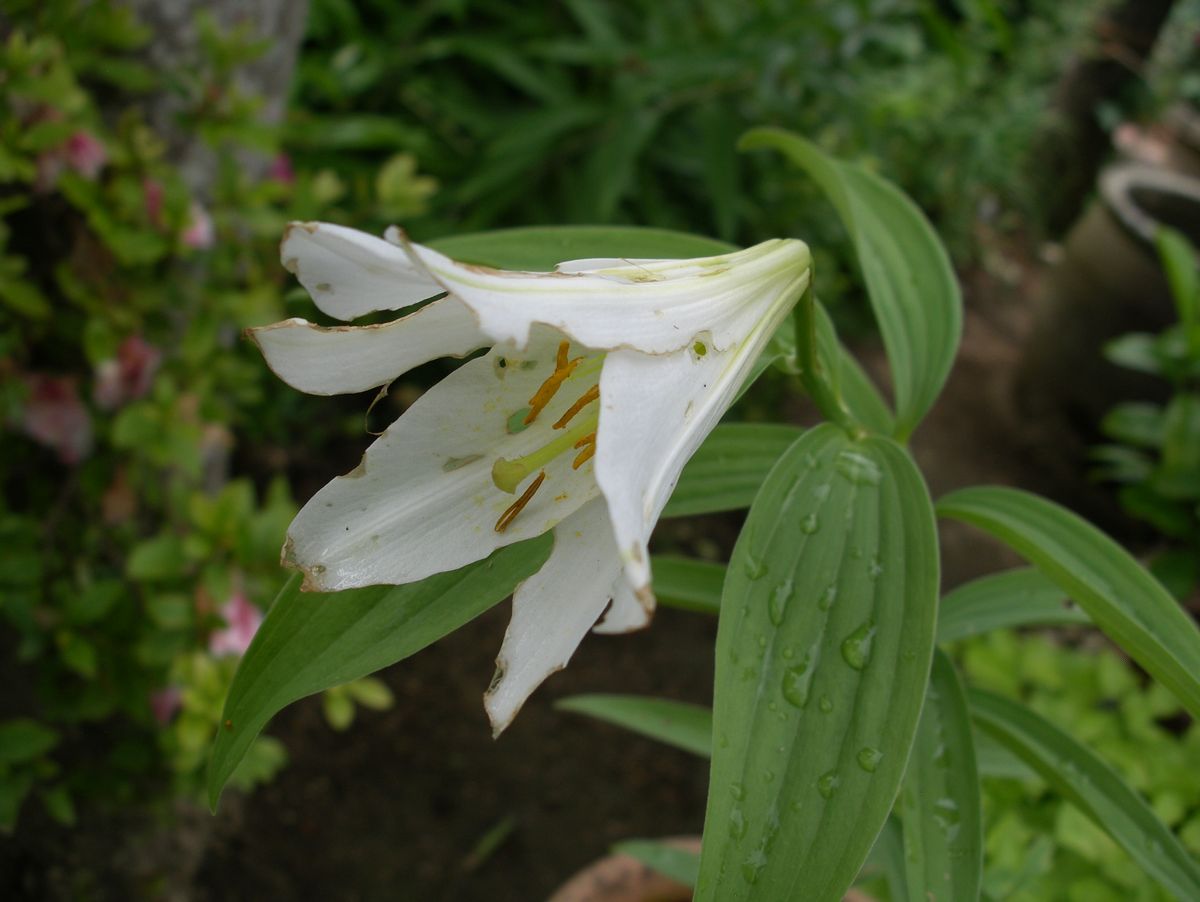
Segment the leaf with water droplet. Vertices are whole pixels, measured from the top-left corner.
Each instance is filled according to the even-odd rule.
[[[846,663],[856,670],[863,670],[870,660],[876,629],[874,622],[869,620],[862,624],[842,641],[841,654]]]
[[[841,779],[835,771],[831,771],[824,774],[818,779],[817,784],[818,791],[823,798],[827,799],[831,799],[841,784]]]
[[[877,748],[868,746],[861,748],[857,755],[856,759],[860,767],[865,771],[871,773],[875,772],[879,763],[883,756],[883,752]]]

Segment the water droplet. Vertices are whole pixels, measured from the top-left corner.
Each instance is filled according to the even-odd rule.
[[[837,585],[831,584],[822,592],[818,600],[818,606],[820,610],[827,611],[832,607],[836,600],[838,593]]]
[[[757,639],[757,644],[760,649],[765,649],[768,643],[766,635],[760,635]]]
[[[799,813],[803,808],[803,803],[799,800],[793,800],[790,805],[791,810],[796,813]]]
[[[826,500],[831,490],[830,484],[826,483],[814,487],[812,493],[814,498],[820,501]]]
[[[739,782],[733,782],[730,786],[730,793],[734,800],[739,801],[743,800],[745,796],[745,790],[743,785]]]
[[[761,578],[766,575],[768,569],[767,565],[763,559],[754,557],[748,554],[745,560],[743,570],[747,578],[753,581]]]
[[[819,521],[816,513],[809,513],[802,518],[800,524],[801,531],[807,535],[815,534],[819,528]]]
[[[957,802],[947,796],[935,801],[933,805],[933,818],[945,833],[948,842],[954,842],[961,828],[960,822],[961,816]]]
[[[790,660],[795,657],[795,651],[794,647],[789,645],[784,647],[781,653],[783,658]]]
[[[878,557],[873,557],[868,567],[868,575],[870,579],[875,580],[883,573],[884,568]]]
[[[776,586],[772,591],[768,600],[768,614],[772,623],[777,626],[782,625],[787,606],[792,596],[794,585],[793,577],[789,576],[786,581]]]
[[[804,462],[808,470],[816,470],[819,466],[819,460],[810,452],[806,452],[804,456]]]
[[[745,881],[749,884],[755,884],[759,876],[767,862],[767,857],[764,851],[760,849],[756,849],[747,856],[742,865],[742,875]]]
[[[830,771],[820,777],[817,784],[818,791],[823,798],[830,799],[840,785],[841,781],[836,771]]]
[[[882,750],[872,747],[864,747],[858,752],[857,759],[859,766],[865,771],[869,773],[875,772],[879,763],[883,756]]]
[[[798,708],[802,708],[807,704],[818,657],[816,645],[814,649],[805,654],[798,665],[787,669],[784,673],[782,684],[782,693],[786,701]]]
[[[878,465],[869,457],[859,452],[850,450],[842,450],[836,455],[835,466],[839,473],[856,485],[878,485],[882,478],[882,473]]]
[[[763,777],[765,783],[770,783],[774,780],[776,775],[774,771],[769,769],[764,772]]]
[[[861,625],[842,642],[841,653],[843,658],[849,666],[856,670],[863,670],[870,658],[876,628],[872,620],[868,620]]]
[[[741,807],[736,807],[731,811],[729,828],[731,838],[738,839],[745,835],[747,824]]]
[[[818,703],[819,710],[823,713],[828,713],[832,712],[834,705],[831,699],[826,695],[822,695]]]

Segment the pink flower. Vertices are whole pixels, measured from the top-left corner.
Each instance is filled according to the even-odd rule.
[[[162,360],[162,352],[137,335],[131,335],[122,342],[118,349],[116,358],[105,359],[97,366],[93,397],[98,406],[106,410],[111,410],[125,403],[146,396]]]
[[[37,159],[37,175],[34,187],[40,192],[46,192],[53,188],[64,168],[68,166],[88,180],[95,180],[107,162],[107,152],[103,144],[92,134],[85,130],[79,129],[72,133],[63,144],[41,153]]]
[[[77,130],[67,140],[63,147],[64,154],[68,165],[89,180],[95,180],[108,160],[106,148],[94,135],[84,130]]]
[[[81,401],[73,377],[32,374],[25,379],[30,393],[23,412],[21,425],[25,432],[37,442],[56,451],[61,461],[66,464],[77,464],[87,456],[92,444],[92,429],[90,415]]]
[[[295,179],[293,167],[289,156],[282,153],[276,156],[272,161],[268,169],[267,174],[268,179],[289,186],[293,184]]]
[[[212,247],[214,240],[214,228],[212,220],[204,206],[197,201],[193,201],[191,205],[188,225],[181,235],[182,243],[189,247],[202,250]]]
[[[163,726],[167,725],[181,706],[182,692],[178,686],[168,686],[161,689],[151,692],[149,696],[149,702],[151,710],[156,721]]]
[[[231,654],[240,655],[244,654],[263,620],[263,616],[259,609],[247,600],[243,594],[236,592],[221,609],[220,613],[226,624],[226,628],[212,632],[209,638],[209,652],[215,656]]]

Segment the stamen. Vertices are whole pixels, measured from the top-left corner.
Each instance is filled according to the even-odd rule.
[[[562,341],[558,347],[555,370],[542,384],[529,400],[530,410],[523,422],[527,425],[532,423],[538,415],[552,400],[564,381],[568,378],[579,363],[585,359],[584,356],[568,360],[569,350],[569,341]]]
[[[567,425],[568,422],[586,406],[599,398],[599,386],[597,384],[588,389],[553,425],[552,429],[560,429]]]
[[[596,433],[592,432],[575,443],[573,447],[577,449],[582,448],[583,450],[577,455],[572,464],[572,469],[578,469],[595,454],[596,448]]]
[[[583,437],[597,429],[598,421],[598,413],[590,412],[580,418],[567,429],[539,448],[521,457],[509,459],[505,458],[498,459],[494,464],[492,470],[492,479],[497,488],[509,493],[515,493],[517,486],[530,474],[545,467],[548,463],[570,449]]]
[[[503,533],[532,499],[534,495],[545,479],[546,474],[543,470],[518,499],[504,511],[496,523],[494,528],[497,533]]]

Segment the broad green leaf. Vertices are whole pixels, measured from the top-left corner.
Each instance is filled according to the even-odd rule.
[[[859,262],[888,355],[895,387],[896,435],[902,440],[907,438],[939,395],[955,356],[961,332],[962,304],[958,286],[945,249],[923,213],[899,189],[863,168],[831,158],[811,142],[783,130],[760,127],[742,136],[741,149],[774,148],[808,172],[830,199],[854,241]]]
[[[1200,716],[1200,632],[1192,620],[1154,577],[1113,540],[1067,509],[1029,493],[1003,487],[975,487],[957,491],[943,498],[936,506],[940,515],[972,524],[999,538],[1037,567],[1088,613],[1097,626],[1176,696],[1194,716]]]
[[[991,574],[966,583],[945,595],[940,603],[937,634],[939,643],[950,642],[998,629],[1034,625],[1086,624],[1090,622],[1086,613],[1070,602],[1061,588],[1037,569],[1022,568]]]
[[[549,535],[498,550],[485,561],[404,586],[364,588],[331,594],[300,593],[298,577],[293,577],[279,594],[239,666],[224,706],[208,772],[209,799],[214,810],[224,785],[271,716],[295,700],[362,677],[413,654],[456,629],[505,598],[519,582],[538,570],[548,555],[551,542]]]
[[[1186,327],[1200,320],[1200,270],[1197,263],[1196,251],[1182,233],[1167,227],[1160,227],[1155,236],[1156,246],[1175,301],[1179,319]]]
[[[942,653],[936,652],[921,719],[909,761],[899,805],[907,866],[909,899],[966,902],[979,899],[982,880],[983,836],[980,785],[972,739],[972,727],[963,691],[950,660]]]
[[[977,767],[980,777],[984,779],[1002,779],[1028,781],[1040,779],[1037,774],[1020,758],[988,733],[977,726],[973,734]]]
[[[557,702],[556,708],[589,716],[604,721],[702,757],[708,757],[711,752],[711,712],[704,707],[670,700],[631,695],[594,694],[568,697]]]
[[[16,718],[11,720],[0,722],[0,766],[19,764],[35,760],[54,748],[59,740],[59,733],[34,720],[27,718]]]
[[[1142,798],[1106,763],[1087,748],[1049,722],[1019,703],[973,689],[969,694],[970,711],[980,726],[1018,755],[1061,794],[1110,835],[1151,876],[1181,900],[1200,899],[1200,867]]]
[[[687,886],[695,886],[699,865],[699,857],[696,853],[672,845],[667,841],[635,839],[623,841],[614,845],[612,849],[614,853],[629,855],[659,873]]]
[[[928,678],[934,634],[939,566],[933,512],[924,484],[909,455],[891,440],[873,437],[855,441],[837,427],[826,423],[805,433],[779,460],[759,492],[734,551],[723,594],[716,654],[713,761],[697,900],[839,900],[856,875],[893,805],[916,729]]]
[[[678,557],[652,556],[653,589],[660,603],[667,606],[716,615],[719,611],[721,594],[726,568],[721,564]]]
[[[429,246],[458,260],[500,268],[530,271],[550,271],[560,262],[593,257],[675,259],[717,255],[736,250],[734,246],[711,238],[668,230],[623,226],[565,226],[516,228],[445,237],[426,242]]]
[[[685,466],[674,491],[663,512],[663,517],[682,516],[748,508],[770,470],[784,452],[804,431],[798,427],[780,424],[740,424],[730,423],[717,426]]]

